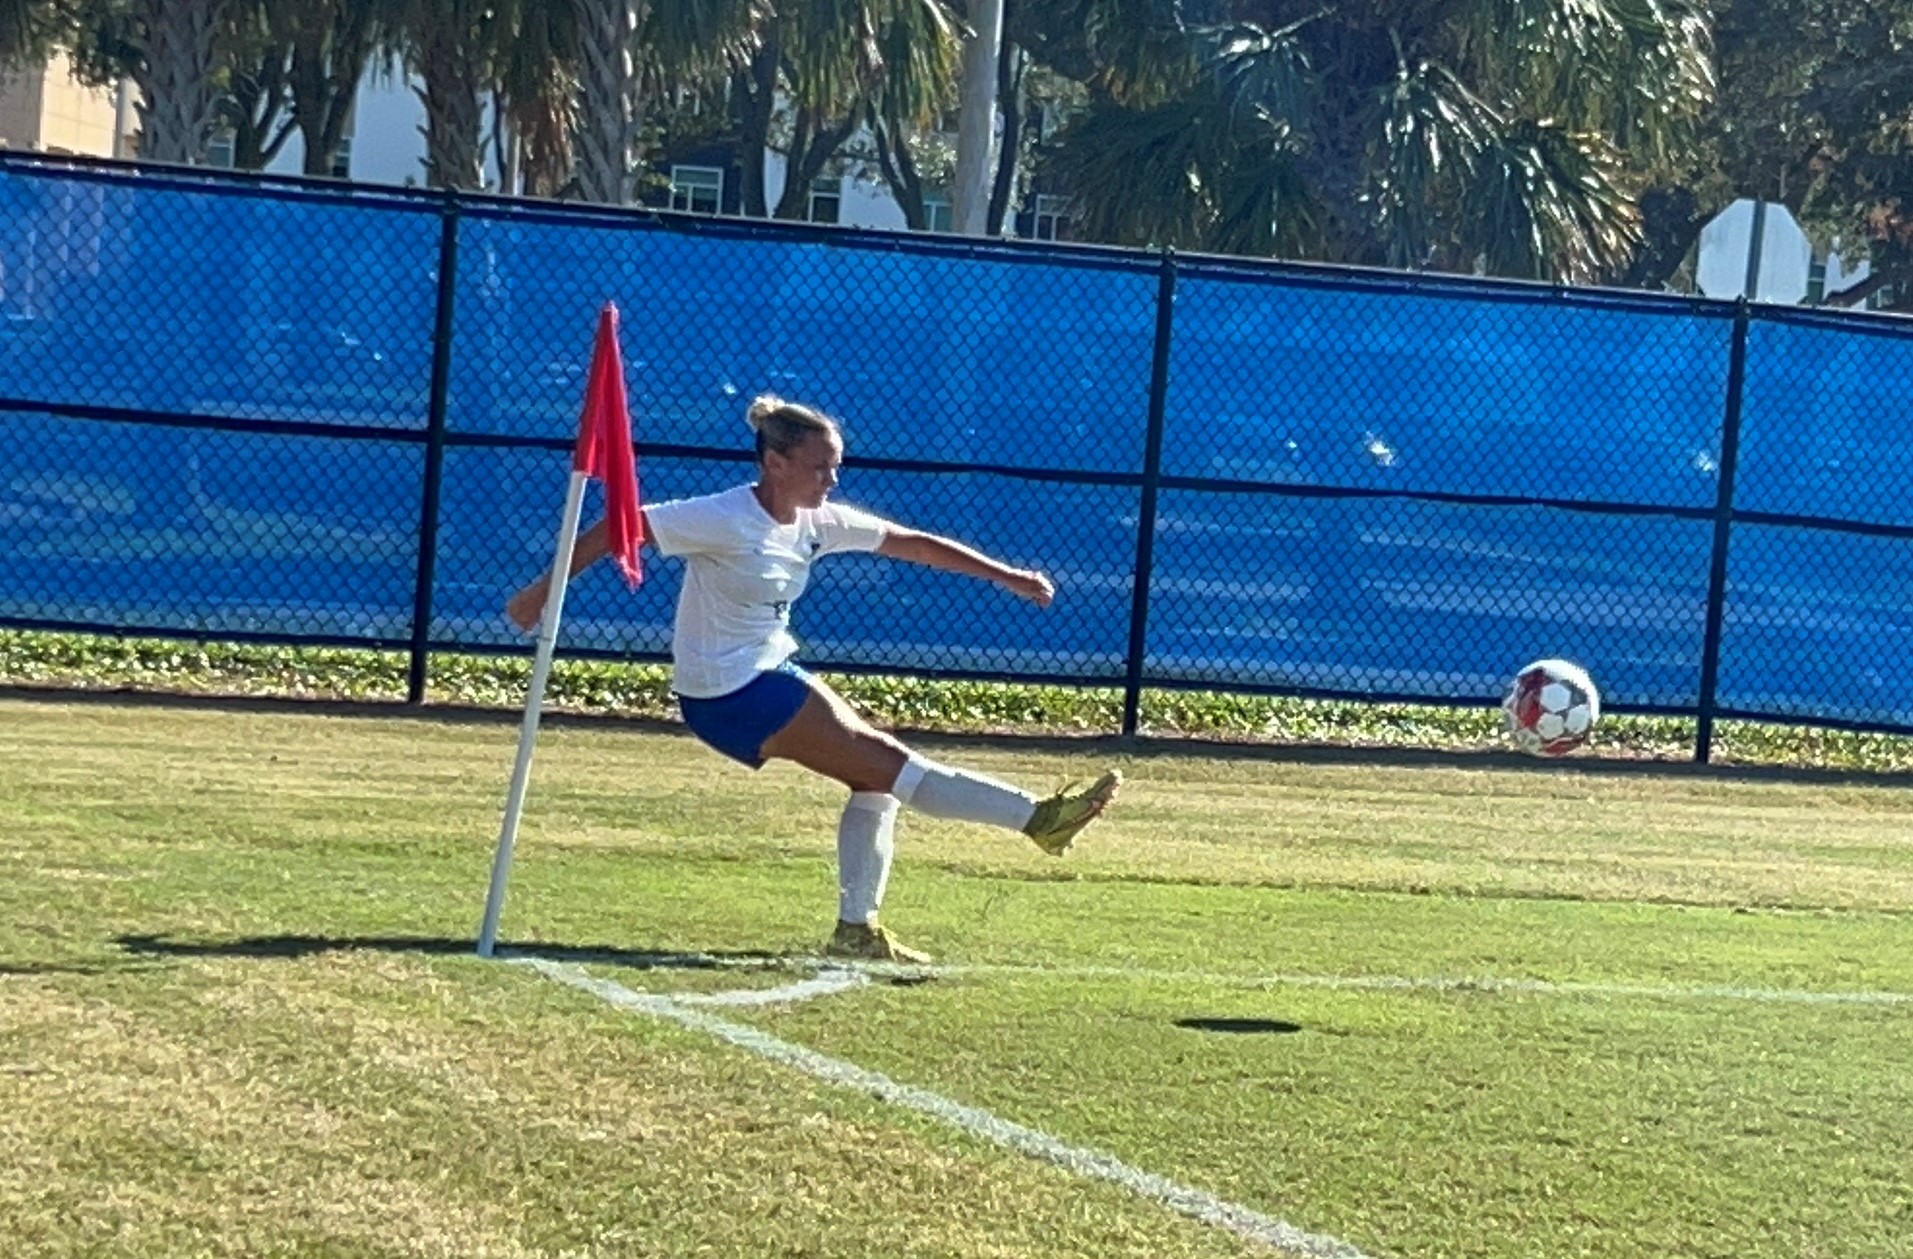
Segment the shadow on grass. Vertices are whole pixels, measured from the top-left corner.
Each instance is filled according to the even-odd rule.
[[[1290,1021],[1257,1018],[1190,1016],[1173,1020],[1175,1026],[1185,1029],[1228,1034],[1293,1034],[1303,1031],[1302,1025]]]
[[[476,957],[476,939],[414,936],[337,936],[281,935],[242,937],[226,940],[178,940],[156,935],[121,935],[114,942],[128,954],[142,957],[298,960],[329,953],[370,952],[432,956]],[[634,969],[719,970],[789,970],[814,964],[814,956],[761,951],[683,952],[525,941],[499,943],[496,954],[497,959],[534,958],[551,961],[621,966]]]
[[[1009,751],[1169,761],[1192,759],[1255,760],[1278,764],[1452,768],[1556,775],[1567,773],[1606,777],[1682,777],[1734,781],[1913,788],[1913,772],[1775,764],[1715,763],[1619,756],[1577,755],[1555,762],[1498,749],[1465,749],[1245,741],[1211,738],[931,730],[892,726],[898,737],[928,749],[986,748]],[[365,701],[206,694],[121,688],[88,690],[0,684],[0,700],[58,704],[89,704],[257,714],[261,713],[430,722],[448,725],[519,726],[524,714],[515,709],[449,704],[410,705],[399,699]],[[691,737],[680,721],[660,717],[546,710],[541,717],[543,727],[615,729]]]

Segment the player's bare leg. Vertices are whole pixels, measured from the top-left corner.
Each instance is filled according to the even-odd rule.
[[[1083,828],[1100,815],[1115,796],[1121,775],[1112,769],[1082,791],[1064,790],[1042,801],[1007,784],[926,759],[868,723],[828,687],[813,681],[813,691],[794,718],[762,745],[762,756],[786,759],[845,784],[853,793],[839,824],[840,916],[827,953],[888,961],[925,962],[929,957],[898,943],[876,920],[892,859],[895,804],[900,802],[933,816],[984,823],[1022,832],[1050,856],[1065,854]]]

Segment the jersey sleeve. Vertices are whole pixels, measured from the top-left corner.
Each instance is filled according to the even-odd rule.
[[[854,551],[870,552],[878,548],[891,529],[890,523],[877,515],[842,503],[828,502],[816,511],[816,527],[820,554]]]
[[[728,513],[723,510],[718,496],[706,496],[645,505],[642,509],[650,540],[661,555],[671,557],[702,553],[722,549],[734,532]]]

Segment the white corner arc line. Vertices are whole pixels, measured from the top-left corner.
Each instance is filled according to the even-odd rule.
[[[576,966],[533,957],[511,959],[559,982],[593,994],[617,1007],[669,1020],[836,1085],[858,1091],[942,1121],[978,1137],[1050,1163],[1078,1175],[1108,1181],[1205,1224],[1225,1230],[1241,1238],[1308,1259],[1369,1259],[1361,1250],[1336,1238],[1307,1232],[1289,1223],[1225,1201],[1211,1194],[1132,1167],[1101,1151],[1070,1145],[1046,1134],[928,1091],[681,1004],[682,1000],[636,991],[591,975]]]
[[[682,1005],[744,1007],[792,1003],[837,994],[868,985],[872,981],[869,971],[831,965],[811,978],[773,988],[729,990],[707,993],[690,993],[674,994],[668,999]]]

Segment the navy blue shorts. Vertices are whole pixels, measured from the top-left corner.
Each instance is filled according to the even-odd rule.
[[[788,661],[775,669],[758,674],[753,680],[737,690],[721,696],[707,698],[676,696],[684,719],[691,731],[710,747],[754,769],[766,763],[760,751],[770,737],[786,727],[813,692],[809,673]]]

